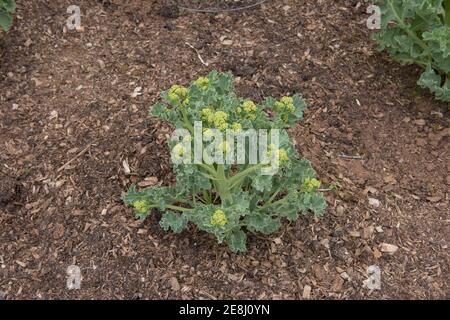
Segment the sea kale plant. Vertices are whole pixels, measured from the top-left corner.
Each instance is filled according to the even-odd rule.
[[[0,26],[4,31],[8,31],[10,28],[12,24],[12,19],[13,21],[12,15],[15,11],[16,7],[15,0],[0,0]]]
[[[181,232],[191,223],[215,236],[219,243],[226,243],[233,252],[246,251],[246,232],[270,234],[279,229],[283,220],[295,221],[300,212],[304,214],[310,211],[321,216],[326,205],[323,196],[318,190],[320,183],[309,161],[300,159],[285,129],[295,125],[302,117],[306,104],[299,96],[283,97],[278,101],[269,97],[260,105],[250,100],[237,97],[234,91],[232,75],[212,71],[207,77],[200,77],[188,87],[174,85],[161,95],[163,101],[152,107],[151,114],[173,125],[178,133],[169,140],[174,173],[176,174],[176,185],[146,188],[139,191],[134,184],[123,197],[125,203],[133,206],[137,217],[144,220],[154,208],[163,212],[160,224],[165,231]],[[254,148],[254,138],[258,138],[258,152]],[[237,150],[237,160],[233,155]]]
[[[422,87],[430,90],[439,99],[446,102],[450,102],[450,0],[384,0],[378,1],[381,7],[381,31],[374,35],[374,39],[378,42],[380,49],[385,50],[396,59],[405,64],[416,64],[422,67],[424,71],[417,83]]]

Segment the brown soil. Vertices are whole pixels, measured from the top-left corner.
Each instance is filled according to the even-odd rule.
[[[61,298],[137,299],[172,298],[303,298],[304,286],[311,286],[311,298],[396,298],[419,299],[449,298],[449,207],[450,161],[448,108],[414,85],[420,70],[411,66],[401,66],[376,51],[365,25],[365,7],[356,1],[298,0],[270,1],[256,9],[232,13],[202,14],[169,11],[160,1],[77,1],[82,9],[84,32],[63,31],[70,1],[18,0],[18,10],[13,29],[0,37],[0,298],[12,299]],[[156,211],[146,222],[135,221],[132,210],[122,204],[120,196],[132,182],[155,176],[163,184],[173,180],[164,139],[170,130],[165,125],[147,116],[148,109],[158,98],[158,93],[174,83],[187,83],[213,69],[232,72],[238,77],[236,85],[240,94],[260,101],[264,96],[301,93],[310,104],[304,120],[292,133],[300,152],[312,161],[324,185],[329,207],[321,220],[306,215],[270,237],[249,236],[248,254],[233,254],[205,233],[192,229],[176,235],[162,232]],[[370,291],[362,285],[369,265],[381,267],[382,290]],[[83,278],[80,290],[66,290],[67,267],[73,263],[80,267]],[[399,246],[393,255],[380,252],[382,242]],[[129,164],[133,176],[124,175],[123,161]],[[370,206],[368,197],[381,201],[379,207]],[[136,87],[142,87],[142,95],[131,97]],[[210,65],[202,65],[197,53]]]

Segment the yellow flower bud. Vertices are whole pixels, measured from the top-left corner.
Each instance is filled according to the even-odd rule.
[[[281,148],[282,149],[275,149],[275,145],[274,144],[270,144],[268,148],[267,156],[270,158],[274,158],[272,160],[276,161],[276,165],[280,165],[280,164],[288,161],[289,159],[289,157],[285,149]],[[278,156],[278,160],[277,158]]]
[[[211,218],[211,224],[214,226],[222,227],[228,223],[227,218],[225,213],[223,210],[217,209],[213,214]]]
[[[202,120],[208,122],[208,123],[212,123],[214,120],[214,111],[213,109],[208,107],[209,108],[205,108],[200,111],[200,115]]]
[[[234,132],[238,132],[242,131],[242,125],[240,123],[236,122],[234,122],[231,127]]]
[[[134,208],[137,213],[142,214],[146,213],[149,209],[149,207],[146,201],[144,200],[138,200],[132,203],[132,204]]]
[[[314,178],[306,178],[303,182],[300,189],[301,189],[302,192],[311,192],[316,190],[320,187],[321,183],[320,181]]]
[[[206,90],[208,88],[209,84],[209,79],[206,77],[199,77],[195,82],[194,80],[194,84],[203,90]]]
[[[292,105],[293,103],[293,99],[292,97],[284,96],[286,97],[282,97],[281,101],[280,99],[281,103],[282,103],[286,105]]]
[[[169,99],[176,103],[184,103],[187,97],[188,91],[185,87],[178,85],[173,85],[168,91],[168,95]]]
[[[221,111],[217,111],[214,115],[214,126],[220,130],[224,130],[228,128],[228,124],[227,122],[228,116],[225,112]]]
[[[294,101],[292,97],[290,97],[284,96],[286,97],[282,97],[281,100],[275,103],[275,108],[277,111],[293,113],[295,110]],[[287,121],[287,117],[284,117],[283,121]]]
[[[254,102],[250,100],[248,100],[244,102],[242,106],[243,110],[247,113],[250,113],[256,111],[257,108]]]

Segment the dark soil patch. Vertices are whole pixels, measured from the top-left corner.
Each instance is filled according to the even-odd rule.
[[[376,51],[365,25],[365,8],[356,1],[271,1],[253,10],[216,14],[164,13],[165,1],[80,1],[84,32],[64,31],[68,1],[19,1],[14,28],[0,39],[0,290],[7,299],[66,298],[239,298],[302,299],[304,286],[312,286],[312,298],[448,298],[448,232],[450,169],[448,108],[414,85],[420,70],[399,65]],[[306,216],[270,237],[250,236],[247,254],[234,255],[206,234],[193,228],[178,235],[164,233],[158,224],[159,212],[144,222],[134,220],[132,210],[122,204],[120,197],[131,183],[155,176],[162,185],[173,181],[165,140],[171,128],[147,116],[148,109],[158,98],[159,92],[175,83],[185,84],[213,69],[235,73],[238,93],[257,100],[269,95],[301,93],[310,104],[304,120],[292,133],[300,153],[312,161],[325,187],[329,207],[323,219]],[[66,290],[67,266],[74,264],[80,267],[83,278],[81,290]],[[371,291],[363,287],[370,264],[381,268],[382,289]],[[392,244],[400,248],[392,255],[380,252],[382,242]],[[379,199],[379,207],[370,206],[368,198]],[[132,176],[124,174],[124,161],[131,169]],[[141,87],[142,95],[131,97],[136,87]],[[202,64],[198,55],[209,65]]]

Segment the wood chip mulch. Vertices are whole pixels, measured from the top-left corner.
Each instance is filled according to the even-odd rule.
[[[64,29],[70,0],[19,0],[13,29],[0,37],[0,299],[232,299],[236,298],[287,299],[428,299],[449,298],[449,190],[450,183],[449,108],[415,85],[420,70],[413,66],[401,66],[376,50],[365,24],[365,4],[347,0],[272,0],[252,10],[213,14],[178,12],[169,15],[164,1],[77,1],[82,11],[82,27],[77,32]],[[173,180],[165,140],[171,128],[147,116],[149,107],[158,99],[159,92],[176,83],[185,84],[213,69],[234,72],[238,94],[260,101],[267,96],[301,93],[310,105],[303,122],[290,132],[301,154],[312,161],[322,181],[329,206],[323,219],[305,216],[271,236],[249,236],[247,254],[232,254],[208,235],[193,228],[177,235],[164,232],[157,223],[161,213],[155,212],[144,222],[135,220],[131,209],[123,205],[120,198],[131,182],[170,184]],[[67,267],[76,264],[83,274],[80,290],[67,290]],[[381,290],[369,290],[364,284],[372,264],[381,270]],[[124,174],[124,163],[130,168],[131,175]]]

